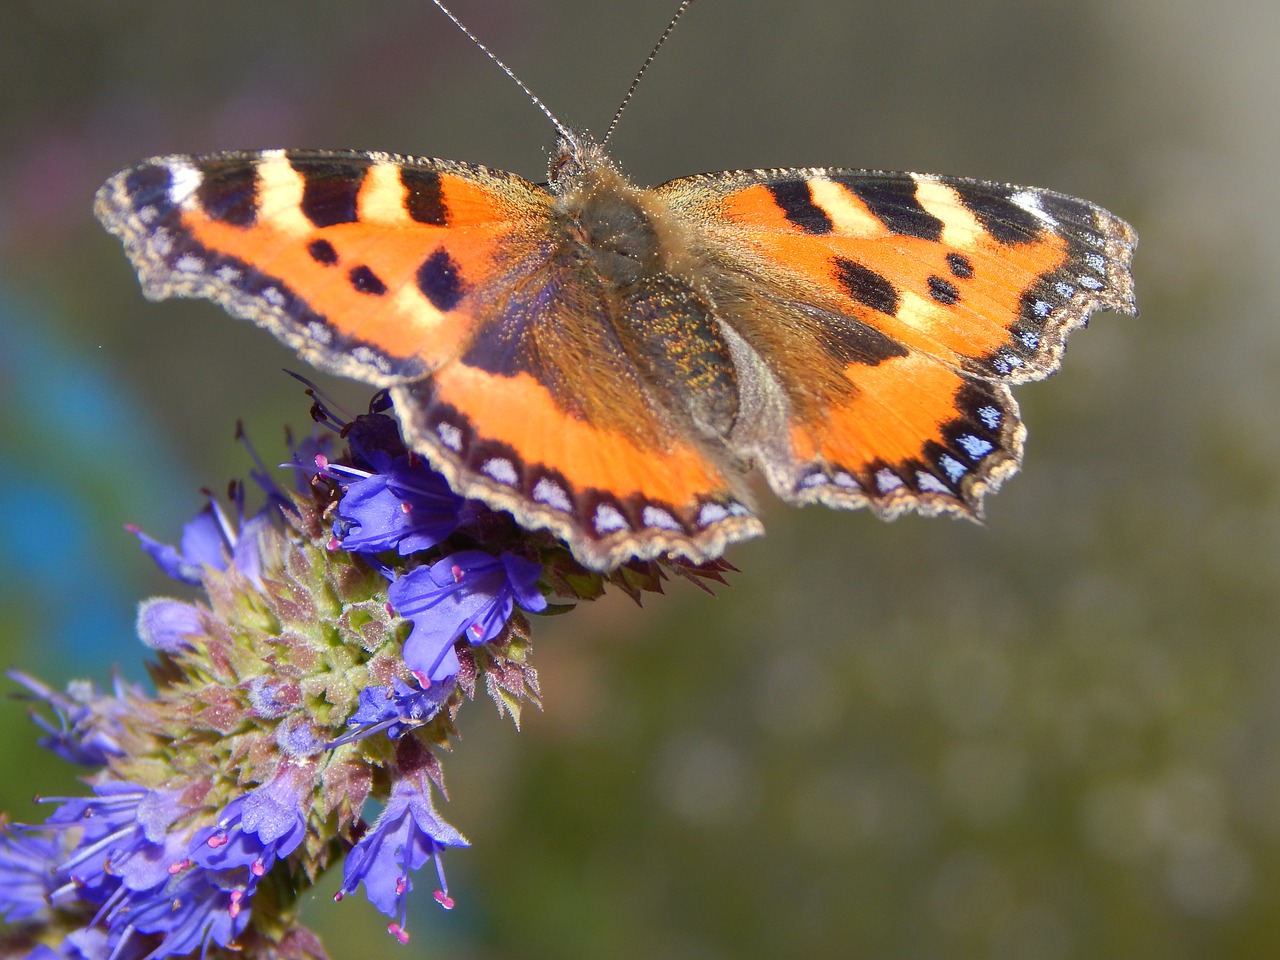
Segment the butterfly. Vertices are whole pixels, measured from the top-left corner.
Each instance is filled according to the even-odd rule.
[[[148,298],[203,297],[266,329],[319,369],[388,390],[407,442],[462,495],[511,513],[523,527],[553,531],[584,566],[604,572],[631,559],[675,555],[700,563],[763,531],[745,479],[753,468],[786,503],[869,508],[886,519],[907,511],[979,517],[984,497],[1020,467],[1025,432],[1010,386],[1047,377],[1059,367],[1067,336],[1097,310],[1136,314],[1130,265],[1137,235],[1126,222],[1092,203],[1051,191],[956,177],[838,168],[761,169],[699,174],[643,189],[630,181],[597,141],[552,119],[560,131],[545,184],[471,163],[357,151],[278,150],[155,157],[117,173],[97,193],[95,215],[122,242]]]

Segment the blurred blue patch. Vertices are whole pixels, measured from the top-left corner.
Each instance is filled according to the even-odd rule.
[[[141,658],[134,631],[135,606],[144,587],[131,579],[130,572],[143,567],[120,562],[123,552],[137,550],[135,539],[122,531],[123,523],[138,517],[181,517],[190,507],[190,493],[196,486],[151,434],[149,418],[113,377],[110,368],[93,360],[77,345],[62,343],[50,335],[66,327],[50,320],[47,309],[7,296],[0,281],[0,460],[8,486],[5,524],[8,546],[0,555],[0,636],[11,659],[24,646],[34,645],[53,672],[70,674],[118,663],[127,677],[139,675]]]

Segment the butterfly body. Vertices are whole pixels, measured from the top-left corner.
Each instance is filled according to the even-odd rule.
[[[1129,263],[1136,238],[1127,224],[1093,204],[1047,191],[956,178],[827,168],[737,171],[681,178],[652,189],[634,186],[591,139],[574,134],[556,147],[546,185],[476,165],[362,152],[280,151],[156,158],[117,174],[98,193],[97,215],[124,243],[149,297],[204,296],[267,329],[320,368],[389,389],[408,441],[462,493],[511,512],[525,526],[552,530],[592,569],[671,552],[700,562],[761,531],[743,479],[754,465],[779,497],[793,503],[976,516],[983,496],[1019,466],[1024,431],[1008,386],[1054,372],[1067,335],[1098,308],[1134,312]]]

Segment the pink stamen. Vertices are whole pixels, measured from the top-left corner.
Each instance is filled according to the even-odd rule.
[[[256,859],[251,865],[251,872],[258,877],[265,875],[266,870],[265,865],[261,859]]]
[[[228,836],[224,833],[211,835],[206,842],[208,847],[215,849],[219,848],[229,842]]]
[[[388,924],[387,931],[403,945],[407,944],[410,938],[409,935],[398,923],[393,922]]]
[[[242,909],[243,891],[236,890],[231,892],[230,897],[231,903],[228,912],[233,919],[237,917]]]
[[[334,902],[341,902],[345,897],[344,891],[340,890],[334,894],[333,899]]]
[[[406,892],[408,885],[406,877],[399,877],[397,880],[395,890],[397,896],[401,896]]]
[[[437,902],[446,910],[452,910],[455,906],[455,900],[442,890],[436,890],[433,895]]]
[[[326,455],[322,453],[315,456],[315,465],[322,471],[327,470],[330,462]]]
[[[401,505],[402,512],[407,515],[411,513],[412,509],[412,505],[407,502],[402,502]]]
[[[452,574],[456,582],[460,582],[464,576],[464,572],[460,566],[456,564],[453,564],[451,570]]]
[[[189,867],[192,862],[190,859],[184,859],[173,863],[167,868],[170,875],[177,875]]]
[[[341,542],[337,536],[332,536],[326,544],[326,548],[330,551],[335,551],[339,550],[341,546]]]

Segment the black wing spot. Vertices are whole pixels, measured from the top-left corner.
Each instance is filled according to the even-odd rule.
[[[949,281],[933,274],[928,279],[928,284],[930,295],[936,302],[948,306],[956,304],[960,299],[959,289]]]
[[[353,288],[362,293],[380,296],[387,292],[386,284],[366,265],[360,265],[352,269],[348,275]]]
[[[887,315],[895,315],[898,308],[899,300],[897,290],[891,282],[881,275],[860,264],[842,257],[838,257],[834,260],[837,270],[837,278],[853,299],[869,307]]]
[[[424,261],[418,269],[416,278],[419,289],[432,305],[443,313],[453,310],[461,300],[464,290],[458,264],[449,255],[444,249],[439,249]]]
[[[969,279],[973,277],[974,273],[974,268],[971,261],[967,257],[959,253],[953,252],[947,254],[946,259],[949,268],[953,276],[959,279]]]
[[[312,259],[321,264],[327,266],[335,265],[339,258],[336,250],[330,242],[324,239],[315,239],[308,244],[307,250]]]
[[[349,158],[337,163],[329,158],[304,155],[289,155],[291,167],[303,178],[304,185],[301,209],[305,216],[317,227],[322,227],[358,221],[358,196],[371,161],[363,158]]]
[[[239,164],[211,170],[206,170],[195,192],[196,199],[204,212],[211,220],[242,228],[253,226],[257,217],[259,178],[256,166],[252,164]]]
[[[804,180],[787,180],[765,186],[788,221],[810,234],[819,235],[830,234],[833,229],[833,223],[828,214],[813,201],[812,194],[809,183]]]
[[[168,211],[172,206],[169,195],[172,184],[172,176],[168,167],[157,165],[142,165],[130,170],[124,181],[124,189],[136,207],[154,204]]]
[[[942,221],[924,209],[916,197],[916,182],[910,178],[892,179],[862,175],[832,177],[851,192],[893,233],[933,241],[940,240],[943,227]]]
[[[401,167],[400,172],[401,183],[406,187],[406,209],[412,219],[416,222],[443,227],[449,224],[449,212],[443,197],[440,175],[435,171],[410,167]]]
[[[1036,216],[1016,204],[1006,196],[992,191],[991,187],[984,188],[961,185],[952,185],[965,207],[975,215],[985,230],[998,242],[1007,245],[1015,245],[1032,241],[1040,234],[1042,223]]]

